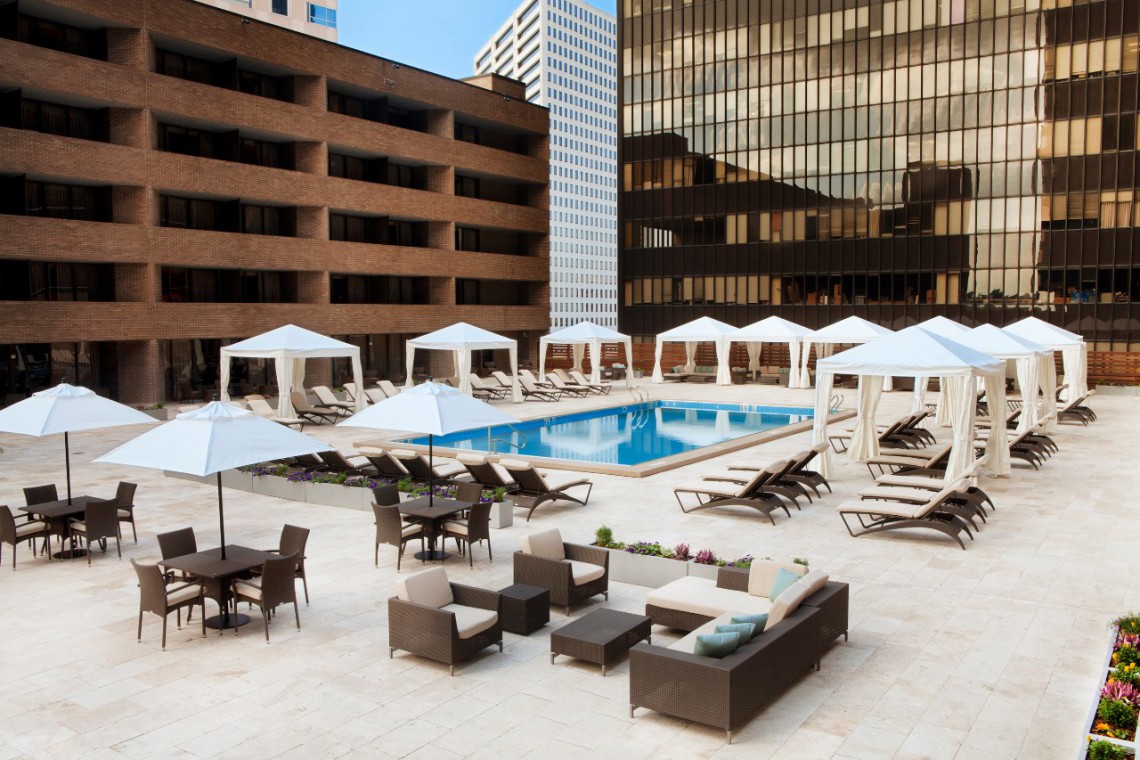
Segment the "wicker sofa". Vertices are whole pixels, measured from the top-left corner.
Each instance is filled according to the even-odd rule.
[[[692,632],[669,647],[641,642],[630,651],[630,713],[640,706],[687,720],[723,729],[730,744],[734,733],[812,668],[819,669],[821,654],[841,634],[847,638],[849,585],[828,580],[820,573],[809,573],[785,592],[799,600],[793,605],[784,600],[773,603],[749,591],[750,571],[722,567],[715,582],[688,577],[651,592],[647,599],[646,613],[655,623]],[[694,637],[730,620],[733,614],[765,611],[779,617],[764,632],[722,659],[693,654]],[[778,567],[791,567],[771,562],[766,574],[769,579]],[[752,578],[753,592],[768,580]]]

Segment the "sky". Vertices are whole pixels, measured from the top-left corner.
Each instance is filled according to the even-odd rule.
[[[513,11],[522,4],[522,0],[338,0],[338,43],[399,62],[454,78],[473,76],[473,56],[502,25]],[[591,5],[614,16],[616,0],[592,0]]]

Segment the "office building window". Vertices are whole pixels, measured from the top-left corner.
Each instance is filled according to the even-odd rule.
[[[272,5],[272,9],[273,13],[281,15],[288,15],[288,0],[273,0]]]
[[[314,3],[308,3],[308,22],[335,29],[337,27],[336,14],[336,10]]]

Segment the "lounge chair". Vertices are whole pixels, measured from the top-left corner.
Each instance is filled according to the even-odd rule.
[[[553,373],[548,373],[547,377],[553,387],[562,393],[580,397],[591,395],[592,391],[588,388],[575,385],[570,385],[561,379],[557,374]]]
[[[306,420],[319,424],[326,421],[335,423],[337,419],[343,416],[343,410],[311,405],[305,393],[295,391],[291,391],[290,396],[294,409],[298,416]]]
[[[588,501],[593,485],[592,481],[584,478],[556,484],[549,484],[542,473],[535,469],[531,463],[518,460],[500,459],[499,464],[515,481],[518,487],[514,497],[515,504],[525,507],[527,501],[531,502],[527,517],[528,523],[537,507],[544,503],[562,500],[570,501],[585,506]],[[571,495],[567,491],[581,486],[588,487],[585,496],[580,499]]]
[[[1008,443],[1009,455],[1011,460],[1015,459],[1029,463],[1036,470],[1042,465],[1049,456],[1048,452],[1043,444],[1032,440],[1027,431],[1009,437]],[[980,452],[985,450],[988,442],[982,437],[974,442],[975,449]]]
[[[396,396],[400,393],[400,389],[394,385],[390,380],[378,380],[377,385],[384,393],[389,398]]]
[[[588,388],[594,393],[598,395],[608,395],[612,389],[612,383],[606,382],[595,383],[591,381],[580,371],[572,371],[568,374],[572,377],[573,382],[580,386]]]
[[[896,488],[915,489],[928,492],[938,492],[947,485],[942,475],[932,472],[916,474],[885,474],[876,478],[876,488]],[[970,508],[976,516],[981,518],[983,522],[987,521],[985,505],[989,505],[991,511],[997,511],[992,498],[979,487],[966,484],[960,487],[954,501]],[[964,478],[974,478],[980,469],[984,460],[980,460],[964,474]]]
[[[349,413],[354,409],[354,404],[350,402],[338,400],[333,392],[326,386],[314,386],[311,390],[321,405],[328,408],[341,409]]]
[[[466,468],[473,482],[481,485],[486,488],[504,488],[512,490],[518,486],[512,479],[501,474],[498,468],[483,455],[471,453],[461,453],[456,456],[457,461]]]
[[[474,397],[486,400],[496,400],[506,398],[508,391],[497,383],[491,384],[473,373],[468,376]]]
[[[497,381],[502,386],[509,389],[513,387],[511,377],[501,370],[496,370],[491,372],[491,378]]]
[[[355,401],[357,396],[358,391],[355,383],[348,382],[343,385],[347,396],[350,401]]]
[[[457,467],[441,470],[437,463],[430,464],[423,454],[415,451],[402,449],[394,449],[388,452],[402,464],[414,480],[426,482],[430,480],[439,481],[449,480],[460,474],[466,473],[466,467]]]
[[[528,378],[520,374],[519,381],[524,400],[557,401],[562,399],[564,392],[550,387],[539,388]]]
[[[742,485],[750,481],[754,472],[768,471],[770,475],[764,485],[764,490],[785,498],[799,510],[800,506],[797,500],[800,496],[805,496],[811,503],[811,496],[807,489],[800,483],[786,479],[787,474],[796,463],[792,460],[783,460],[780,467],[757,468],[751,471],[735,470],[731,467],[729,472],[724,473],[705,475],[702,480],[727,482]]]
[[[934,529],[952,538],[965,550],[965,545],[959,536],[963,532],[973,539],[968,523],[954,512],[958,511],[952,504],[952,498],[963,483],[959,481],[944,488],[921,502],[885,499],[867,499],[846,501],[837,506],[837,510],[850,534],[855,537],[871,533],[914,527]],[[858,533],[848,519],[852,516],[858,519]]]
[[[530,380],[532,384],[538,387],[548,389],[553,387],[549,380],[537,377],[530,369],[521,369],[517,372],[520,378],[526,378]]]
[[[306,421],[298,417],[279,417],[274,409],[263,396],[255,394],[244,397],[246,402],[253,413],[259,416],[289,427],[295,426],[301,431]]]
[[[376,404],[386,400],[388,398],[380,388],[366,388],[363,392],[369,404]]]
[[[776,508],[783,509],[790,518],[790,512],[777,494],[765,489],[765,485],[776,473],[786,472],[789,462],[786,460],[772,463],[765,469],[758,472],[748,481],[742,484],[726,481],[705,480],[700,482],[676,487],[674,493],[680,507],[686,513],[709,508],[728,506],[742,506],[754,509],[765,515],[774,526],[775,522],[772,513]],[[686,508],[682,498],[682,494],[691,494],[697,497],[698,505]]]
[[[948,443],[937,447],[921,450],[881,449],[879,455],[868,459],[865,463],[872,475],[911,469],[944,469],[953,445]]]
[[[820,443],[809,449],[797,453],[790,461],[792,466],[783,476],[781,480],[799,484],[811,488],[817,497],[821,496],[818,487],[822,485],[827,487],[828,491],[832,492],[830,485],[824,476],[818,472],[806,469],[807,465],[819,454],[826,450],[827,444]],[[728,469],[732,471],[748,471],[755,472],[765,468],[748,465],[730,465]]]
[[[357,462],[351,461],[337,450],[330,450],[316,454],[323,461],[326,470],[339,473],[343,472],[350,475],[375,475],[378,471],[370,463],[358,461],[367,457],[357,457]]]
[[[403,466],[398,459],[392,456],[390,452],[381,449],[377,449],[364,454],[365,458],[372,464],[381,475],[399,480],[409,476],[409,472]]]

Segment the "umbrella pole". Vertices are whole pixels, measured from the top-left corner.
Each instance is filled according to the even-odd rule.
[[[65,464],[67,487],[67,502],[70,506],[72,502],[72,494],[70,468],[69,437],[68,431],[64,433],[65,447]]]
[[[226,545],[224,531],[224,522],[223,499],[221,475],[221,470],[216,474],[217,482],[220,533],[221,545],[221,559],[225,560]]]
[[[428,483],[429,487],[429,508],[434,506],[434,486],[433,479],[434,475],[433,452],[433,435],[429,433],[429,455],[428,459],[429,467],[429,479]]]

